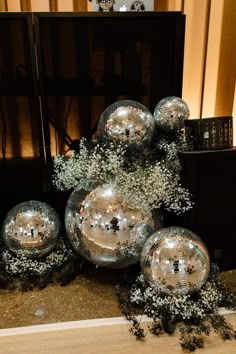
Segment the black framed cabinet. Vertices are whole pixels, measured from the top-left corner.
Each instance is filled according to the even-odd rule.
[[[84,136],[90,136],[92,130],[101,114],[107,106],[116,101],[123,99],[131,99],[141,102],[153,111],[158,101],[164,97],[172,95],[182,96],[182,84],[185,20],[185,16],[180,12],[159,12],[121,13],[117,12],[109,13],[102,13],[93,12],[89,13],[35,13],[34,19],[36,34],[36,44],[39,67],[40,88],[42,97],[44,115],[54,121],[55,125],[63,127],[72,140]],[[58,145],[62,145],[60,140]]]
[[[164,97],[173,95],[182,97],[182,82],[185,24],[185,16],[180,12],[130,12],[124,13],[74,12],[70,13],[0,13],[0,44],[1,56],[0,61],[1,123],[1,133],[3,144],[2,155],[0,151],[1,181],[1,192],[3,203],[2,216],[15,204],[25,200],[38,198],[48,201],[53,201],[55,192],[52,187],[52,157],[56,154],[62,154],[72,147],[82,136],[90,137],[96,128],[96,124],[101,114],[109,104],[122,99],[131,99],[141,102],[152,111],[159,100]]]
[[[48,178],[47,171],[47,161],[50,157],[45,155],[45,141],[49,139],[43,134],[48,130],[42,129],[40,102],[40,95],[38,82],[37,63],[35,49],[35,40],[32,13],[0,13],[0,20],[0,124],[0,196],[1,200],[0,213],[0,221],[2,221],[7,211],[15,205],[25,200],[44,198],[44,195],[48,188],[47,182]]]
[[[180,218],[179,223],[193,231],[204,241],[210,253],[212,262],[217,262],[222,269],[233,269],[236,265],[235,245],[236,233],[235,229],[236,215],[236,148],[227,150],[186,152],[181,154],[182,166],[182,179],[184,186],[190,190],[194,204],[193,208],[187,213]]]

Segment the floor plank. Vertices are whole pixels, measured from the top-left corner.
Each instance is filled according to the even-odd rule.
[[[45,332],[13,335],[8,335],[0,337],[0,353],[3,354],[109,354],[116,354],[121,353],[134,354],[147,354],[151,353],[166,354],[184,354],[179,345],[179,340],[177,335],[172,336],[164,335],[158,338],[149,334],[144,342],[137,341],[129,332],[129,324],[125,323],[114,325],[115,324],[97,326],[85,327],[73,329],[52,331]],[[231,341],[223,342],[217,335],[213,334],[206,338],[205,348],[197,351],[200,354],[236,354],[236,341]],[[236,327],[236,314],[227,314],[225,318]]]

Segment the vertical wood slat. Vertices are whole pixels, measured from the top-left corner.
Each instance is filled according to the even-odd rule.
[[[181,11],[182,7],[182,4],[183,0],[155,0],[154,3],[154,9],[157,11]]]
[[[3,12],[8,11],[7,1],[5,0],[0,0],[0,11]]]
[[[32,11],[39,12],[48,12],[49,10],[49,0],[31,0],[31,7]]]
[[[200,0],[196,1],[188,0],[184,0],[184,12],[186,16],[185,47],[184,52],[184,62],[183,85],[182,98],[188,103],[190,110],[190,118],[200,118],[202,98],[202,91],[204,79],[204,71],[205,61],[206,45],[209,10],[209,0]]]
[[[25,12],[29,11],[30,13],[31,9],[31,0],[21,0],[21,11],[24,11],[22,12],[27,11]]]
[[[233,130],[233,145],[236,146],[236,84],[235,83],[234,95],[234,99],[232,112],[233,120],[233,127],[235,127]]]
[[[87,11],[87,0],[73,0],[73,11],[83,11],[83,12]]]
[[[8,10],[10,12],[20,12],[21,10],[21,4],[20,0],[7,0]]]
[[[202,117],[220,116],[232,114],[234,94],[236,73],[235,59],[236,55],[236,40],[235,36],[236,30],[236,4],[234,0],[215,0],[211,2],[211,8],[209,30],[205,76],[205,82],[203,96],[203,102]]]
[[[52,12],[57,12],[58,10],[58,5],[57,0],[49,0],[49,10]]]
[[[92,2],[91,2],[88,0],[87,1],[87,11],[92,11]]]
[[[221,36],[220,51],[218,73],[217,81],[216,96],[215,115],[218,116],[227,115],[231,115],[232,113],[236,75],[236,0],[228,0],[224,2],[224,6],[222,24],[222,31]]]
[[[63,11],[67,12],[68,11],[73,11],[73,0],[57,0],[58,4],[58,11],[64,12]]]
[[[168,0],[168,11],[181,11],[182,9],[182,0]]]
[[[157,11],[167,11],[168,9],[168,0],[154,0],[154,10]]]
[[[206,61],[205,80],[203,96],[203,100],[202,117],[213,117],[215,114],[216,97],[217,83],[218,71],[219,65],[220,49],[220,45],[222,28],[223,16],[224,0],[215,0],[211,2],[209,30],[208,38],[207,55]]]

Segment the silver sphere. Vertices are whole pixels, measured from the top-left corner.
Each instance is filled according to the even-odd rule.
[[[192,232],[184,228],[178,227],[166,227],[156,232],[148,238],[144,245],[141,255],[141,268],[145,278],[152,286],[165,289],[169,289],[176,293],[185,294],[200,288],[206,281],[209,273],[210,265],[209,254],[204,244],[199,237]]]
[[[2,233],[6,246],[13,252],[18,255],[21,255],[30,258],[38,258],[50,253],[55,246],[60,232],[61,226],[60,220],[55,210],[47,204],[40,201],[27,201],[17,205],[8,212],[3,224]]]
[[[140,209],[131,209],[125,200],[117,196],[112,184],[105,184],[93,189],[90,193],[80,188],[74,190],[68,200],[65,213],[65,223],[67,234],[74,249],[82,256],[96,265],[113,268],[121,268],[136,263],[139,259],[141,249],[147,237],[153,233],[151,229],[153,225],[153,221],[151,215],[145,215]]]
[[[184,121],[189,118],[190,113],[189,112],[189,108],[185,101],[180,98],[174,96],[170,96],[163,99],[156,105],[154,112],[154,119],[158,128],[163,131],[168,132],[176,131],[184,127]]]
[[[123,100],[114,103],[107,107],[101,116],[98,125],[98,130],[100,137],[105,135],[114,140],[134,144],[141,144],[150,143],[154,134],[155,126],[154,118],[150,112],[145,106],[138,102],[130,100]]]

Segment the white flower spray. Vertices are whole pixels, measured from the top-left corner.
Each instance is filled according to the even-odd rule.
[[[179,160],[177,156],[178,152],[178,145],[175,143],[168,143],[164,141],[159,145],[166,153],[166,157],[160,161],[137,161],[133,164],[131,169],[125,168],[126,164],[126,156],[127,146],[123,143],[117,143],[111,142],[104,144],[94,139],[90,145],[85,139],[82,139],[80,145],[80,153],[73,152],[69,157],[61,156],[56,156],[54,160],[54,170],[55,172],[54,183],[57,189],[66,190],[74,188],[78,185],[82,188],[87,189],[91,188],[91,182],[98,184],[108,183],[111,182],[118,195],[122,197],[127,201],[131,208],[140,208],[146,212],[156,208],[163,207],[178,214],[186,211],[192,207],[189,192],[181,186],[179,173],[180,169]]]

